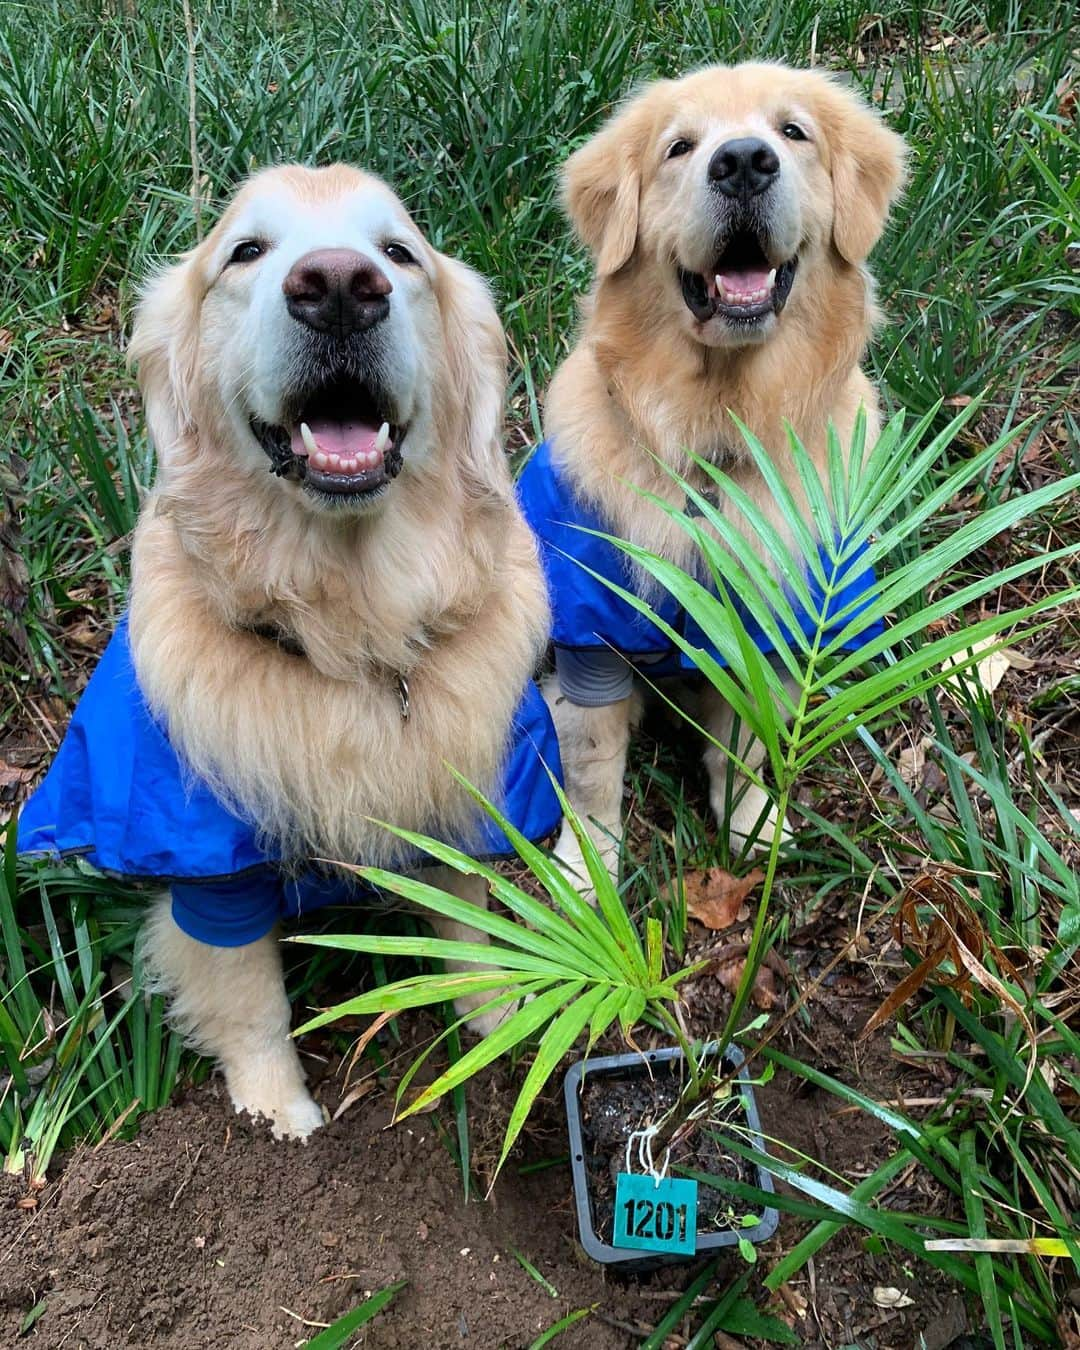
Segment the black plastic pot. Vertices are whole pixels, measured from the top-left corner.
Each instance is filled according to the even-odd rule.
[[[765,1210],[759,1223],[753,1229],[697,1231],[696,1255],[674,1256],[627,1248],[617,1248],[602,1240],[596,1230],[581,1116],[581,1091],[584,1079],[600,1077],[637,1078],[649,1075],[651,1064],[683,1059],[683,1052],[678,1046],[643,1053],[631,1053],[579,1061],[567,1071],[564,1088],[574,1189],[581,1246],[594,1260],[625,1271],[642,1273],[660,1266],[685,1262],[746,1239],[753,1243],[764,1242],[775,1232],[779,1219],[778,1210],[771,1208]],[[760,1122],[751,1086],[742,1076],[734,1078],[733,1085],[745,1103],[746,1125],[752,1147],[765,1152],[760,1132]],[[736,1046],[729,1046],[724,1053],[724,1064],[737,1071],[745,1059]],[[757,1185],[762,1191],[773,1192],[772,1176],[762,1168],[757,1168]]]

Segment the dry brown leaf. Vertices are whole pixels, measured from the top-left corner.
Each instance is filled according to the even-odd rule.
[[[877,1307],[889,1309],[898,1309],[913,1306],[915,1300],[898,1289],[893,1287],[875,1287],[873,1291],[873,1301]]]
[[[908,787],[916,788],[921,785],[926,759],[926,752],[934,743],[931,737],[923,736],[920,740],[901,749],[897,759],[897,767],[902,779]]]
[[[945,683],[945,687],[956,693],[960,692],[962,684],[973,682],[990,694],[995,691],[1010,668],[1028,669],[1034,664],[1032,659],[1015,649],[1001,648],[988,654]],[[990,636],[941,663],[943,671],[964,663],[980,653],[988,650],[1000,642],[1000,636]]]
[[[37,770],[33,767],[22,767],[11,764],[4,760],[0,760],[0,803],[7,805],[14,804],[20,793],[20,789],[31,784],[36,776]]]
[[[929,981],[954,988],[967,1005],[973,997],[973,982],[999,1000],[1023,1025],[1031,1050],[1024,1092],[1033,1072],[1036,1059],[1035,1031],[1025,1009],[1000,979],[984,963],[988,955],[1011,982],[1023,988],[1019,973],[1005,954],[992,942],[971,905],[962,898],[956,886],[948,879],[959,871],[941,865],[934,871],[925,871],[904,889],[892,927],[894,937],[901,947],[908,946],[921,958],[917,966],[904,977],[867,1022],[858,1039],[864,1039]],[[925,920],[919,908],[930,910]],[[952,972],[942,968],[951,964]]]
[[[759,869],[754,869],[745,877],[735,877],[718,866],[710,869],[686,872],[683,876],[683,888],[688,914],[712,930],[722,930],[749,916],[741,913],[744,902],[754,887],[764,879],[764,873]]]
[[[350,1107],[369,1093],[377,1086],[377,1079],[373,1076],[363,1080],[349,1091],[342,1099],[331,1117],[334,1122],[340,1119]]]
[[[767,964],[762,964],[756,974],[750,998],[756,1007],[765,1010],[770,1010],[776,1005],[777,999],[775,980],[772,969]],[[718,962],[715,968],[715,973],[728,992],[734,997],[743,978],[746,962],[745,956],[737,956]]]
[[[347,1082],[370,1042],[386,1024],[398,1015],[397,1011],[387,1010],[377,1015],[360,1036],[354,1048],[345,1073],[345,1078]]]
[[[806,1299],[797,1288],[785,1282],[777,1288],[777,1292],[787,1307],[795,1317],[801,1320],[808,1316],[809,1306]]]

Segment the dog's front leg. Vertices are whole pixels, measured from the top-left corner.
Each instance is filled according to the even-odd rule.
[[[704,727],[717,743],[707,745],[704,758],[710,781],[710,802],[719,826],[727,829],[731,847],[741,849],[749,843],[751,852],[768,850],[779,828],[784,842],[791,837],[786,821],[778,820],[776,808],[765,789],[757,784],[719,747],[728,747],[750,774],[758,777],[766,759],[766,746],[744,725],[736,726],[737,719],[731,707],[711,685],[703,690]]]
[[[290,1036],[290,1009],[284,985],[279,942],[274,932],[241,947],[219,947],[200,942],[183,932],[173,918],[170,896],[165,895],[156,900],[140,934],[141,958],[149,990],[167,996],[170,1021],[194,1049],[215,1059],[224,1073],[227,1088],[235,1109],[269,1120],[275,1138],[291,1137],[304,1139],[323,1123],[322,1113],[308,1092],[295,1044]]]
[[[617,877],[623,828],[622,813],[623,785],[631,728],[639,713],[640,703],[636,693],[601,706],[584,706],[573,702],[563,694],[557,674],[545,682],[544,693],[552,713],[559,740],[567,796],[574,811],[596,845],[611,877]],[[582,893],[595,905],[595,896],[578,840],[568,822],[564,820],[554,853],[578,881]]]

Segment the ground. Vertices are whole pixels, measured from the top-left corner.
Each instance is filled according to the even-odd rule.
[[[589,268],[558,210],[558,165],[637,81],[717,60],[769,57],[830,68],[862,88],[911,144],[911,182],[873,259],[884,320],[868,359],[888,410],[933,415],[926,441],[981,396],[979,411],[912,491],[910,506],[1011,428],[993,463],[906,542],[925,551],[986,509],[1018,510],[992,540],[927,585],[931,599],[1035,557],[1039,569],[995,584],[961,614],[947,609],[917,642],[1073,588],[1039,631],[1011,627],[1008,653],[965,688],[909,698],[804,772],[790,810],[799,838],[778,872],[777,931],[766,1024],[744,1038],[755,1071],[769,1152],[791,1167],[780,1225],[714,1337],[721,1349],[760,1343],[768,1312],[810,1346],[888,1349],[1080,1344],[1079,1262],[1068,1255],[930,1256],[923,1234],[1028,1240],[1080,1230],[1080,973],[1080,617],[1075,556],[1044,557],[1080,539],[1076,491],[1020,520],[1023,498],[1079,468],[1080,326],[1076,16],[1069,1],[947,0],[937,8],[757,0],[739,6],[575,1],[533,7],[445,0],[193,3],[190,39],[179,7],[156,0],[61,5],[8,6],[0,18],[0,405],[17,456],[0,457],[0,823],[41,777],[125,599],[129,534],[154,463],[123,356],[138,284],[152,266],[190,246],[218,203],[253,166],[286,158],[361,161],[394,182],[435,242],[492,277],[511,346],[506,447],[518,462],[540,432],[545,383],[569,344]],[[410,1282],[355,1343],[527,1349],[571,1311],[590,1313],[555,1336],[558,1347],[646,1345],[697,1272],[680,1266],[625,1284],[584,1259],[576,1246],[556,1078],[485,1203],[507,1115],[530,1056],[486,1071],[457,1103],[386,1130],[399,1074],[436,1028],[420,1015],[375,1039],[345,1088],[353,1024],[302,1041],[322,1103],[343,1114],[309,1145],[280,1145],[229,1110],[220,1085],[167,1031],[160,1004],[131,993],[139,896],[72,869],[39,873],[0,869],[0,1340],[49,1346],[295,1346],[398,1277]],[[669,971],[688,956],[712,963],[686,990],[682,1015],[704,1036],[726,1017],[759,889],[714,933],[687,917],[680,877],[750,870],[715,837],[693,738],[678,721],[654,717],[638,737],[627,788],[629,901],[637,919],[661,919]],[[405,972],[320,957],[293,961],[291,985],[299,1012]],[[693,1345],[702,1320],[747,1269],[732,1257],[705,1280],[699,1301],[663,1333],[666,1350]],[[463,1204],[462,1142],[471,1151],[472,1200]],[[889,998],[916,967],[910,999]]]
[[[11,1344],[28,1310],[45,1299],[34,1343],[97,1350],[142,1346],[189,1350],[226,1343],[241,1350],[286,1350],[371,1292],[404,1277],[410,1284],[356,1344],[372,1346],[524,1350],[544,1330],[574,1309],[591,1308],[591,1315],[560,1337],[560,1346],[606,1350],[639,1345],[693,1272],[685,1267],[628,1281],[606,1274],[577,1247],[568,1168],[564,1161],[536,1172],[518,1169],[565,1147],[554,1101],[545,1103],[525,1148],[501,1177],[490,1200],[464,1204],[460,1173],[428,1115],[388,1129],[388,1094],[375,1090],[308,1144],[274,1142],[266,1130],[234,1115],[217,1080],[210,1080],[148,1118],[135,1141],[79,1148],[63,1162],[33,1211],[15,1208],[24,1189],[8,1177],[0,1213],[0,1337]],[[856,1343],[879,1350],[905,1350],[924,1331],[927,1348],[948,1346],[967,1326],[964,1300],[943,1281],[913,1276],[901,1258],[869,1255],[855,1235],[844,1235],[774,1301],[777,1315],[798,1327],[804,1346]],[[889,1152],[887,1132],[782,1074],[758,1093],[763,1129],[854,1177],[870,1172]],[[927,1083],[916,1075],[899,1079],[886,1049],[877,1045],[849,1077],[869,1091],[923,1091]],[[897,1207],[922,1207],[930,1199],[911,1178],[901,1176],[889,1200]],[[898,1288],[914,1300],[909,1308],[884,1309],[874,1303],[874,1288]],[[803,1225],[786,1220],[760,1259],[788,1249]],[[845,997],[835,1003],[838,1027],[861,1017],[869,1001]],[[496,1075],[475,1084],[474,1107],[509,1086]],[[327,1107],[337,1107],[341,1084],[330,1074],[316,1092]],[[823,1063],[846,1059],[851,1032],[844,1030]],[[503,1094],[485,1121],[494,1141],[507,1098]],[[554,1292],[526,1272],[514,1253],[520,1250]],[[669,1350],[686,1344],[685,1327],[664,1341]],[[736,1274],[739,1258],[731,1257],[722,1271]]]

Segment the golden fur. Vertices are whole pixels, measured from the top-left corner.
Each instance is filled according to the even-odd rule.
[[[545,638],[547,614],[533,543],[516,507],[499,439],[505,354],[501,328],[484,284],[465,267],[429,250],[441,324],[428,352],[434,384],[434,449],[419,470],[401,474],[380,514],[339,520],[306,513],[263,464],[240,464],[231,454],[219,390],[200,377],[217,355],[199,324],[217,232],[228,227],[229,213],[201,246],[151,286],[140,308],[131,345],[160,462],[159,481],[145,505],[135,537],[131,602],[132,652],[142,688],[192,771],[245,811],[288,850],[313,850],[325,857],[389,862],[397,855],[394,839],[367,816],[430,832],[462,833],[475,809],[443,768],[448,761],[481,788],[491,789],[515,707]],[[325,170],[277,169],[255,181],[309,194],[356,190],[366,179],[343,166]],[[243,629],[270,621],[297,638],[308,656],[302,660]],[[398,673],[409,681],[410,717],[399,717]]]
[[[509,738],[512,716],[545,642],[549,616],[534,543],[516,505],[500,439],[505,357],[504,337],[486,286],[471,270],[431,249],[388,187],[352,168],[313,169],[270,169],[245,185],[203,244],[151,283],[139,308],[131,344],[159,462],[158,480],[144,507],[135,536],[130,614],[132,652],[141,687],[187,767],[258,824],[263,836],[299,864],[311,856],[392,866],[401,848],[373,819],[456,840],[467,840],[478,809],[445,768],[450,762],[478,787],[491,792]],[[394,272],[394,303],[377,336],[381,376],[389,369],[409,414],[402,469],[373,507],[359,513],[317,506],[299,482],[272,475],[249,419],[273,417],[290,365],[283,348],[309,341],[285,311],[281,280],[294,258],[344,241]],[[276,936],[234,948],[208,948],[179,930],[164,896],[143,929],[143,954],[150,985],[169,996],[172,1019],[198,1048],[220,1060],[234,1105],[270,1120],[275,1134],[305,1137],[321,1123],[292,1042]],[[229,268],[234,241],[281,231],[259,264]],[[487,903],[483,882],[440,868],[438,883],[479,905]],[[302,647],[300,656],[249,630],[268,623]],[[391,268],[386,237],[406,242],[414,265]],[[435,921],[440,936],[485,941],[459,923]],[[499,1013],[473,1018],[474,1029],[489,1030]],[[409,716],[402,720],[401,679],[408,681]],[[458,1001],[466,1013],[491,995]]]
[[[716,67],[647,88],[567,162],[564,181],[567,210],[582,239],[597,255],[597,277],[575,349],[556,373],[546,401],[546,430],[582,496],[595,501],[624,537],[686,563],[693,545],[668,518],[625,487],[628,483],[676,501],[682,496],[651,455],[698,482],[684,451],[726,464],[735,479],[775,521],[775,505],[749,460],[731,415],[735,414],[762,440],[795,493],[800,489],[785,445],[788,422],[821,466],[829,420],[846,440],[860,405],[874,418],[877,396],[859,367],[875,318],[872,282],[863,262],[884,226],[886,211],[901,182],[903,143],[854,97],[822,74],[751,63],[733,68]],[[763,105],[808,107],[821,130],[820,170],[806,186],[814,195],[815,229],[777,332],[759,346],[705,347],[687,331],[681,298],[671,290],[671,239],[650,221],[649,212],[660,214],[654,141],[679,116],[733,128]]]
[[[636,95],[564,167],[564,196],[571,222],[595,258],[595,280],[575,347],[555,376],[547,396],[545,428],[556,455],[581,498],[595,504],[617,533],[694,571],[697,559],[689,536],[634,489],[650,491],[681,507],[683,494],[653,457],[704,488],[704,475],[688,461],[687,450],[721,465],[780,530],[776,504],[746,451],[731,414],[743,421],[763,442],[797,500],[805,500],[786,443],[789,424],[822,469],[828,424],[833,422],[846,445],[859,408],[865,408],[872,440],[878,425],[875,391],[859,366],[876,317],[872,280],[864,265],[902,180],[904,145],[861,101],[825,75],[764,63],[704,69],[679,80],[657,82]],[[780,157],[788,214],[798,241],[799,265],[787,305],[758,341],[697,323],[680,294],[674,264],[699,270],[703,234],[712,239],[704,162],[728,137],[764,136]],[[596,778],[598,759],[621,777],[629,708],[624,708],[617,733],[599,732],[593,749],[575,709],[575,745],[562,747],[571,801],[602,825],[598,838],[620,833],[618,816],[600,804],[613,795],[583,786]],[[793,117],[812,132],[805,143],[785,143],[778,129]],[[666,159],[665,147],[684,136],[698,151]],[[560,851],[579,868],[574,842],[565,830]],[[723,709],[706,715],[714,729],[731,724]],[[562,738],[570,713],[555,702],[553,708]],[[760,814],[763,798],[754,795],[751,821]],[[761,548],[734,511],[751,547]]]

